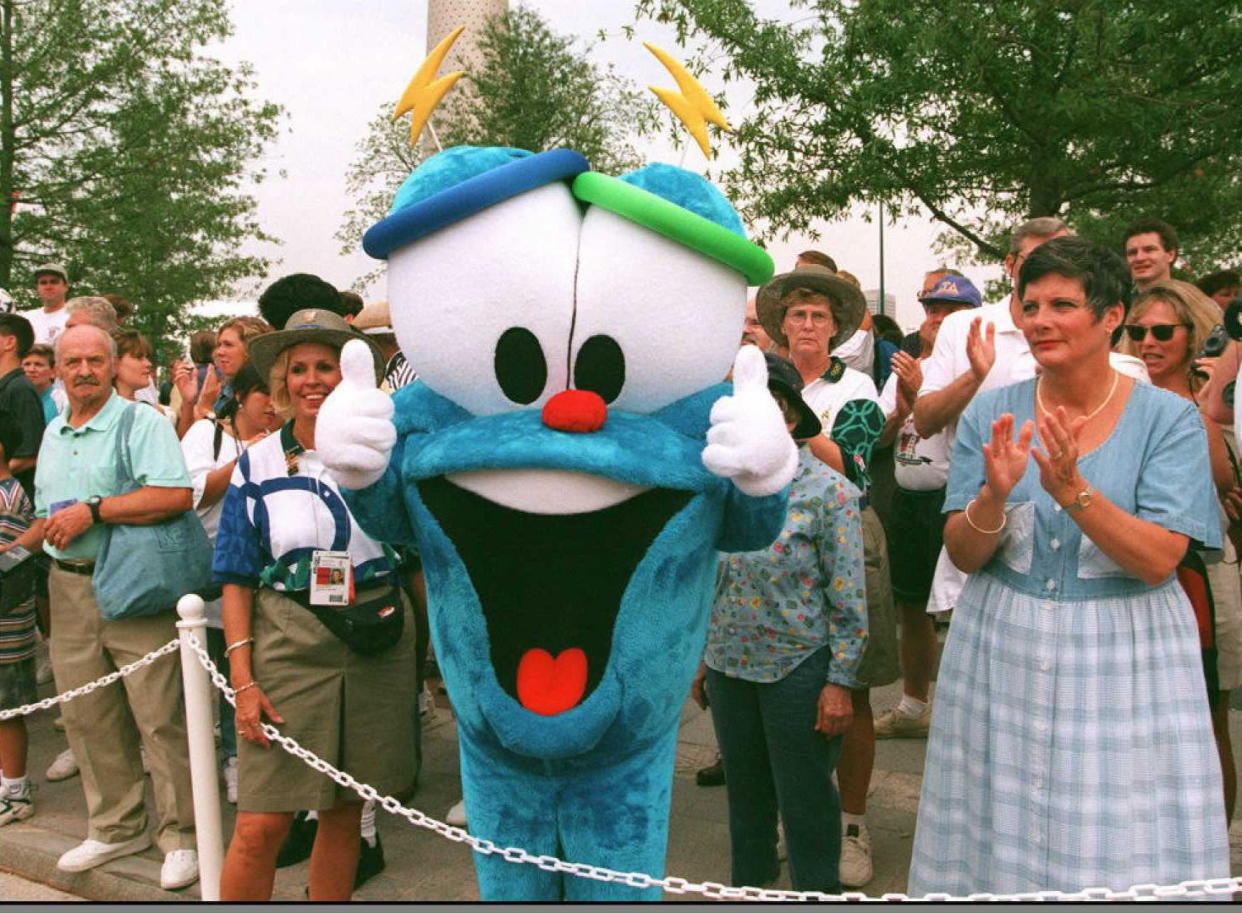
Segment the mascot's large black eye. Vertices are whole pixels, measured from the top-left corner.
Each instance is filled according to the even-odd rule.
[[[512,327],[502,334],[496,345],[494,361],[494,370],[500,386],[506,397],[516,403],[525,405],[534,402],[541,394],[547,382],[547,366],[538,338],[530,331],[522,327]]]
[[[622,350],[614,339],[606,335],[596,335],[587,339],[579,351],[574,368],[574,381],[577,389],[594,391],[607,403],[611,403],[619,396],[625,381],[625,359]]]

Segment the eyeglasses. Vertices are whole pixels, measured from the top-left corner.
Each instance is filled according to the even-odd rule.
[[[1126,324],[1125,330],[1131,340],[1135,342],[1142,342],[1146,337],[1149,331],[1156,341],[1167,342],[1171,340],[1175,330],[1179,327],[1189,327],[1189,324],[1159,324],[1147,326],[1131,324]]]

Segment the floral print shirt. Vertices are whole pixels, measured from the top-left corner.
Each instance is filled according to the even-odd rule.
[[[797,473],[792,483],[785,526],[779,538],[766,550],[722,556],[705,655],[706,666],[728,676],[766,684],[781,680],[815,651],[827,645],[833,651],[827,681],[852,689],[862,687],[855,677],[868,635],[865,593],[863,542],[858,488],[801,446]]]

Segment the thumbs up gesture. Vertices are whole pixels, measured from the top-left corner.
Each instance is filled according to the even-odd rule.
[[[798,453],[779,407],[767,389],[767,367],[762,353],[755,346],[742,346],[736,355],[733,371],[733,395],[720,398],[714,405],[710,415],[711,426],[707,434],[708,445],[702,453],[702,462],[712,474],[731,479],[744,494],[757,497],[774,494],[790,483],[796,470]]]
[[[373,356],[368,346],[360,340],[350,340],[342,349],[340,359],[341,381],[321,406],[316,423],[315,446],[327,469],[343,488],[355,490],[370,486],[383,476],[396,440],[396,429],[392,422],[393,404],[391,397],[377,388]]]

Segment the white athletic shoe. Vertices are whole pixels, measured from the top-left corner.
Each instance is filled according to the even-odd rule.
[[[873,879],[873,868],[871,847],[869,834],[865,825],[860,826],[850,825],[846,829],[842,842],[839,870],[839,878],[842,886],[854,888],[862,887]]]
[[[467,827],[468,823],[464,798],[462,798],[450,808],[446,815],[445,821],[450,825],[463,828]]]
[[[160,873],[160,887],[166,890],[176,890],[188,886],[199,879],[198,857],[195,849],[179,849],[166,854]]]
[[[62,781],[78,775],[79,767],[72,749],[68,748],[61,752],[55,759],[46,771],[46,778],[52,782]]]
[[[151,845],[151,838],[145,833],[129,840],[111,844],[92,839],[88,839],[62,855],[56,864],[60,870],[68,872],[79,872],[88,870],[111,860],[143,851]]]

